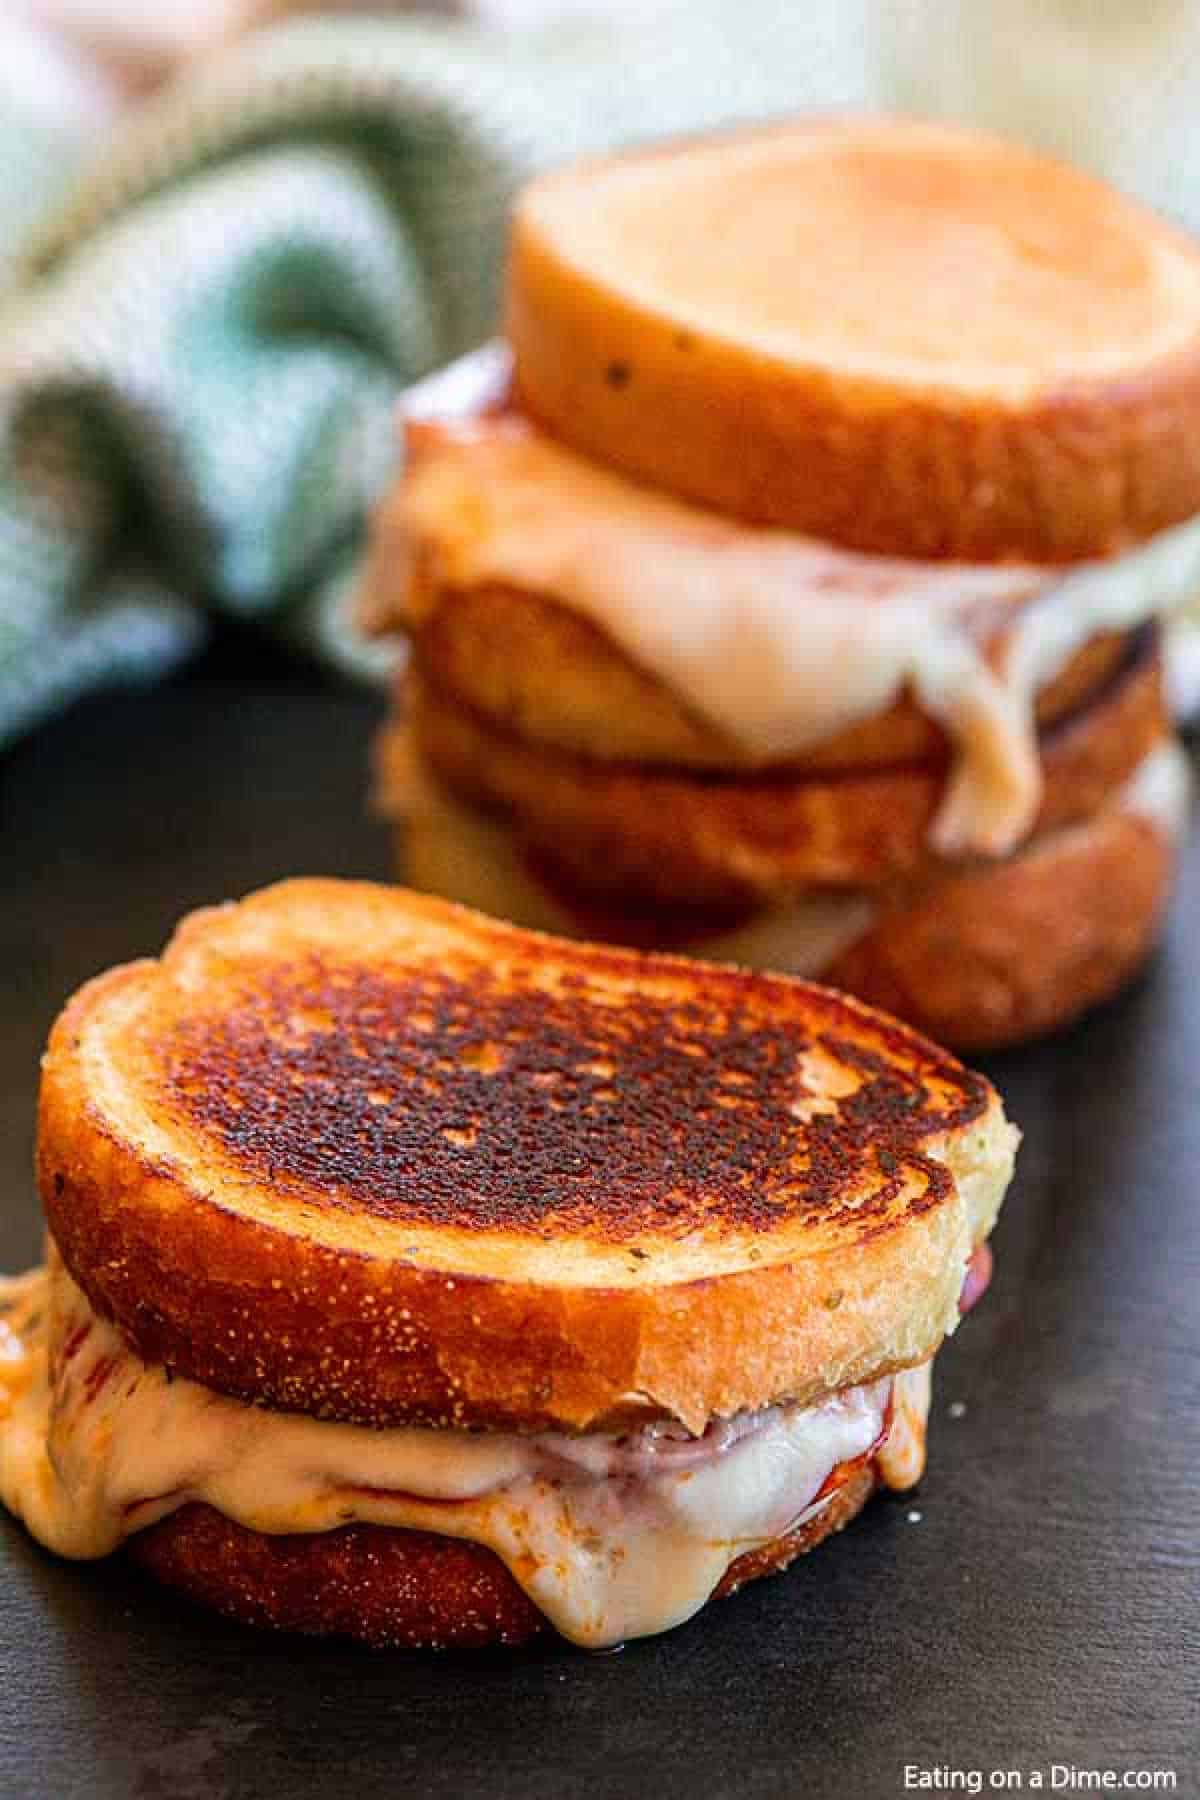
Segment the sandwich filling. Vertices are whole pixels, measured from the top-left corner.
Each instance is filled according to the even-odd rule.
[[[488,815],[455,796],[406,749],[389,759],[387,802],[406,828],[405,864],[409,880],[455,901],[532,928],[564,934],[632,939],[641,921],[637,915],[602,918],[587,909],[585,899],[528,854],[509,822]],[[839,955],[871,929],[879,905],[866,891],[794,895],[717,925],[701,924],[685,910],[673,919],[658,912],[647,923],[646,942],[656,948],[683,950],[694,956],[813,978],[828,970]],[[1171,738],[1152,751],[1108,805],[1116,810],[1146,819],[1173,848],[1182,841],[1190,812],[1193,784],[1190,759],[1177,741]]]
[[[945,854],[1006,854],[1030,832],[1042,794],[1035,719],[1035,696],[1092,637],[1174,613],[1200,592],[1200,521],[1191,520],[1118,557],[1067,567],[933,563],[858,554],[786,531],[751,527],[648,489],[568,451],[518,413],[496,412],[410,425],[411,461],[384,522],[383,556],[398,546],[401,569],[385,561],[381,582],[404,590],[407,557],[432,573],[432,590],[500,584],[535,593],[578,611],[711,724],[764,763],[791,759],[892,705],[907,686],[955,745],[955,766],[932,830],[933,847]],[[475,364],[476,392],[497,377]],[[429,395],[416,411],[434,409]]]
[[[883,1484],[910,1487],[923,1473],[931,1364],[839,1392],[807,1408],[781,1404],[711,1424],[699,1437],[660,1420],[621,1434],[535,1434],[405,1427],[378,1430],[261,1409],[146,1364],[91,1307],[51,1247],[48,1265],[0,1287],[0,1497],[42,1543],[66,1557],[102,1557],[140,1530],[191,1502],[204,1502],[247,1529],[268,1533],[322,1533],[356,1521],[422,1530],[471,1541],[491,1549],[560,1634],[593,1649],[670,1628],[699,1610],[734,1560],[817,1517],[852,1471],[870,1461]],[[987,1251],[973,1258],[986,1280]]]

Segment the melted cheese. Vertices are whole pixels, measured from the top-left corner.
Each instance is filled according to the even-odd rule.
[[[406,826],[404,877],[418,888],[527,927],[574,937],[611,934],[599,931],[555,895],[527,859],[510,824],[464,804],[424,771],[417,757],[408,754],[401,777],[392,756],[386,805]],[[664,943],[663,948],[681,950],[705,959],[811,977],[817,975],[869,927],[876,909],[866,894],[811,895],[757,910],[737,924]]]
[[[556,895],[527,859],[510,824],[470,807],[425,773],[417,757],[408,755],[401,776],[394,757],[386,799],[389,808],[405,825],[404,877],[417,887],[528,928],[574,937],[592,935],[590,923]],[[675,939],[663,946],[703,959],[817,978],[872,925],[877,909],[868,894],[848,891],[832,895],[812,894],[759,908],[738,924]],[[1173,738],[1148,755],[1108,805],[1151,821],[1172,847],[1182,842],[1189,820],[1194,783],[1191,760]],[[624,936],[614,919],[611,935]]]
[[[764,762],[792,758],[891,705],[906,687],[950,735],[958,757],[931,835],[941,853],[1007,854],[1030,831],[1042,793],[1034,711],[1035,693],[1099,632],[1124,630],[1184,605],[1200,591],[1200,521],[1190,521],[1117,558],[1058,570],[1030,566],[927,563],[857,554],[785,531],[752,528],[640,486],[564,449],[524,420],[505,414],[429,431],[392,503],[402,551],[429,558],[444,583],[465,588],[495,581],[526,589],[578,610],[713,725]],[[502,352],[471,361],[450,387],[455,415],[463,415],[471,388],[485,402],[501,391]],[[448,396],[445,376],[416,399],[413,416],[435,415]],[[387,617],[388,595],[375,595],[374,616]]]
[[[130,1535],[191,1501],[204,1501],[247,1528],[268,1533],[323,1532],[354,1521],[422,1529],[469,1540],[493,1549],[557,1630],[580,1645],[598,1647],[666,1629],[698,1611],[735,1558],[814,1517],[833,1497],[825,1485],[839,1465],[875,1454],[883,1479],[911,1483],[921,1473],[928,1394],[926,1370],[846,1391],[808,1409],[779,1406],[715,1426],[696,1440],[653,1425],[621,1438],[401,1428],[380,1431],[259,1409],[143,1363],[92,1309],[54,1259],[46,1269],[4,1284],[0,1297],[0,1497],[40,1541],[66,1557],[102,1557]]]
[[[1162,833],[1170,845],[1178,845],[1185,837],[1190,818],[1195,782],[1190,758],[1177,740],[1170,739],[1149,755],[1138,767],[1115,802],[1125,811],[1148,820]]]
[[[927,1363],[898,1374],[893,1385],[893,1414],[890,1430],[876,1457],[876,1466],[885,1485],[896,1491],[904,1491],[916,1485],[924,1471],[926,1450],[926,1431],[932,1391],[932,1363]]]

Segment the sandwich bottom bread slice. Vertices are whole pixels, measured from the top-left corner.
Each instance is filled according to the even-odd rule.
[[[1042,832],[1009,857],[934,867],[875,887],[807,888],[707,904],[622,899],[606,893],[560,864],[511,814],[468,784],[466,792],[423,757],[403,713],[380,734],[377,786],[383,810],[397,822],[400,873],[414,886],[539,931],[683,954],[826,981],[961,1050],[993,1049],[1044,1035],[1116,993],[1136,974],[1159,939],[1190,810],[1193,781],[1189,758],[1175,737],[1161,733],[1130,775],[1094,812]],[[677,815],[663,808],[664,827]]]
[[[932,1356],[988,1280],[987,1240],[1010,1177],[1017,1138],[991,1085],[908,1028],[805,982],[554,940],[404,891],[329,881],[294,881],[186,920],[160,959],[113,970],[82,989],[54,1027],[43,1067],[37,1166],[49,1231],[46,1267],[6,1284],[0,1331],[0,1495],[40,1541],[67,1557],[100,1557],[120,1547],[195,1599],[252,1622],[407,1646],[518,1642],[549,1625],[581,1645],[601,1646],[671,1627],[748,1580],[782,1566],[851,1519],[877,1486],[909,1487],[922,1473]]]

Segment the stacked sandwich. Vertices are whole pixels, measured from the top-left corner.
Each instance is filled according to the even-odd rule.
[[[37,1162],[50,1236],[48,1266],[0,1289],[0,1496],[44,1544],[71,1557],[100,1557],[123,1543],[161,1578],[245,1620],[406,1645],[517,1642],[549,1625],[593,1647],[677,1625],[708,1600],[787,1563],[851,1519],[878,1485],[909,1487],[923,1471],[930,1358],[987,1281],[989,1234],[1011,1173],[1016,1135],[989,1084],[908,1030],[828,991],[793,981],[551,941],[397,889],[301,880],[187,920],[161,959],[114,970],[83,988],[55,1026],[44,1065]]]
[[[384,804],[402,822],[410,880],[530,925],[823,976],[962,1047],[1007,1043],[1053,1028],[1119,988],[1156,941],[1187,806],[1187,768],[1163,709],[1160,620],[1200,590],[1200,261],[1192,243],[1088,177],[988,137],[909,122],[836,119],[686,144],[574,168],[536,182],[517,204],[508,279],[506,371],[467,417],[411,421],[405,474],[377,520],[366,612],[374,629],[410,634],[411,672],[380,756]]]

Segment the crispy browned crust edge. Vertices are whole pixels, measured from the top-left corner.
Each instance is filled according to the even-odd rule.
[[[591,621],[562,604],[530,591],[491,584],[471,589],[439,589],[419,603],[412,635],[414,665],[433,688],[454,696],[487,721],[522,738],[568,754],[723,771],[761,767],[762,763],[684,705],[664,682],[636,664]],[[942,757],[948,750],[944,733],[907,692],[886,710],[845,729],[787,765],[797,772],[859,768]],[[1129,649],[1128,637],[1108,632],[1089,639],[1037,696],[1038,726],[1049,727],[1075,709],[1117,672]]]
[[[469,1649],[495,1645],[516,1646],[551,1628],[495,1554],[481,1546],[427,1533],[380,1526],[354,1525],[325,1534],[270,1536],[240,1527],[208,1506],[192,1504],[130,1540],[129,1554],[158,1578],[196,1602],[249,1625],[315,1635],[338,1635],[360,1640],[375,1648]],[[738,1558],[715,1589],[713,1599],[732,1593],[748,1582],[780,1570],[852,1521],[876,1487],[871,1466],[851,1472],[823,1513],[796,1532]]]
[[[991,1085],[915,1034],[829,990],[730,971],[701,973],[681,959],[657,959],[665,980],[710,983],[784,1030],[792,1009],[801,1034],[819,1026],[898,1066],[914,1065],[930,1113],[919,1134],[917,1115],[906,1108],[906,1170],[894,1213],[868,1226],[851,1208],[837,1214],[841,1229],[796,1252],[697,1279],[670,1272],[613,1286],[523,1280],[507,1274],[501,1251],[490,1272],[463,1273],[450,1240],[442,1268],[309,1235],[302,1214],[286,1229],[260,1215],[254,1181],[233,1193],[200,1139],[188,1168],[146,1154],[136,1111],[119,1127],[92,1100],[86,1043],[95,1018],[155,977],[155,964],[132,965],[91,981],[69,1004],[54,1027],[43,1066],[38,1133],[38,1178],[48,1225],[70,1271],[97,1311],[116,1322],[138,1353],[210,1387],[279,1408],[373,1425],[412,1423],[593,1430],[655,1413],[679,1417],[690,1427],[786,1396],[801,1402],[925,1359],[941,1342],[973,1213],[937,1170],[941,1155],[957,1175],[963,1162],[994,1168],[987,1197],[997,1200],[1012,1142]],[[567,947],[463,913],[460,924],[483,944],[520,939],[536,965]],[[287,912],[299,891],[320,911],[331,883],[286,883],[246,903]],[[641,973],[643,960],[597,946],[578,946],[571,967]],[[178,940],[190,947],[231,914],[210,911],[185,922]],[[395,906],[446,912],[443,903],[395,893]],[[105,1058],[120,1057],[120,1045],[106,1041]]]
[[[869,1237],[851,1256],[831,1253],[657,1288],[557,1288],[395,1266],[383,1273],[361,1254],[342,1254],[226,1212],[146,1163],[135,1148],[96,1136],[67,1088],[52,1077],[43,1087],[40,1169],[49,1227],[71,1273],[98,1313],[114,1319],[138,1354],[212,1388],[275,1407],[370,1425],[412,1424],[602,1430],[657,1414],[678,1416],[692,1427],[786,1396],[801,1402],[923,1360],[943,1336],[945,1275],[962,1249],[958,1206],[940,1204],[906,1219],[903,1230]],[[879,1322],[882,1295],[895,1326],[890,1337]]]
[[[1062,1027],[1121,990],[1143,964],[1159,937],[1175,871],[1175,848],[1149,819],[1112,810],[1008,861],[950,876],[884,910],[875,924],[824,972],[824,979],[898,1015],[960,1051],[989,1050],[1025,1042]]]
[[[706,773],[572,757],[546,750],[484,721],[450,697],[414,681],[408,699],[414,744],[438,777],[459,797],[510,816],[529,845],[585,890],[634,904],[748,905],[814,886],[871,887],[928,873],[935,865],[927,838],[946,781],[946,761],[802,778],[770,771],[718,779]],[[1128,777],[1168,729],[1157,649],[1132,655],[1097,695],[1041,736],[1044,794],[1034,830],[1048,832],[1092,814]],[[382,787],[387,795],[387,738],[381,747]]]

